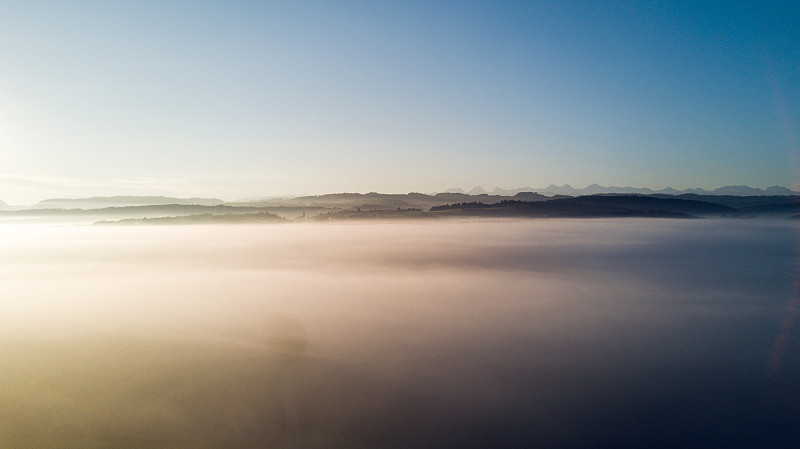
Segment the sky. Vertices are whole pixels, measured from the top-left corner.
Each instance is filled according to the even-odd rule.
[[[686,188],[734,185],[798,187],[800,177],[800,2],[741,2],[379,1],[172,1],[168,2],[0,1],[0,201],[21,205],[47,198],[110,195],[212,196],[224,199],[338,192],[437,192],[453,187],[510,188],[556,184]]]

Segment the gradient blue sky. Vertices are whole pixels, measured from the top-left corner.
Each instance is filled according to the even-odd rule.
[[[796,186],[800,178],[800,2],[574,2],[366,1],[319,2],[181,1],[159,2],[0,1],[0,200],[20,204],[49,197],[131,194],[215,196],[230,200],[244,197],[350,191],[433,192],[449,188],[542,186],[568,183],[579,188],[592,183],[658,188],[716,187],[732,184]]]

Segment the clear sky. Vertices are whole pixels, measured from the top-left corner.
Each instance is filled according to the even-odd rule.
[[[452,187],[508,188],[568,183],[579,188],[591,184],[661,188],[716,187],[732,184],[797,186],[800,177],[800,1],[707,2],[457,1],[136,1],[0,1],[0,201],[22,204],[50,197],[133,194],[215,196],[230,200],[244,197],[335,192],[436,192]]]

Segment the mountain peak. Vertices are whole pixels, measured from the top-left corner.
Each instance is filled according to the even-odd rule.
[[[465,193],[465,191],[463,189],[454,187],[451,187],[440,193]]]

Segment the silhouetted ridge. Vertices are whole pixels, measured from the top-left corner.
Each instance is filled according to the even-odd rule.
[[[71,199],[65,198],[58,198],[42,200],[33,207],[36,208],[93,209],[111,207],[162,205],[197,205],[210,206],[223,205],[224,201],[213,198],[180,198],[160,196],[110,196],[106,197],[95,197]]]
[[[702,201],[672,198],[659,198],[651,196],[635,195],[592,195],[568,199],[552,200],[550,202],[569,204],[610,206],[643,211],[665,211],[696,215],[705,215],[736,214],[738,210],[731,207]]]
[[[505,200],[495,204],[488,204],[480,202],[468,202],[432,207],[430,212],[441,212],[457,210],[474,215],[556,217],[600,217],[649,216],[674,217],[735,215],[739,210],[727,206],[699,201],[668,198],[659,198],[637,195],[593,195],[574,198],[565,198],[534,202],[511,200]]]
[[[538,192],[520,191],[512,197],[489,194],[470,195],[462,193],[442,193],[431,195],[415,192],[406,194],[356,193],[341,193],[293,198],[211,205],[179,204],[137,205],[97,207],[102,201],[112,198],[133,202],[164,201],[169,197],[99,197],[91,199],[94,203],[85,208],[38,208],[23,209],[0,206],[0,217],[15,219],[29,218],[41,221],[70,219],[83,221],[133,219],[202,215],[239,215],[265,212],[300,221],[320,216],[323,220],[389,218],[394,219],[472,216],[511,217],[699,217],[711,216],[788,218],[800,212],[800,195],[762,195],[752,196],[683,194],[679,195],[655,194],[651,195],[631,194],[599,194],[574,197],[561,195],[549,197]],[[58,199],[44,204],[57,204]]]

